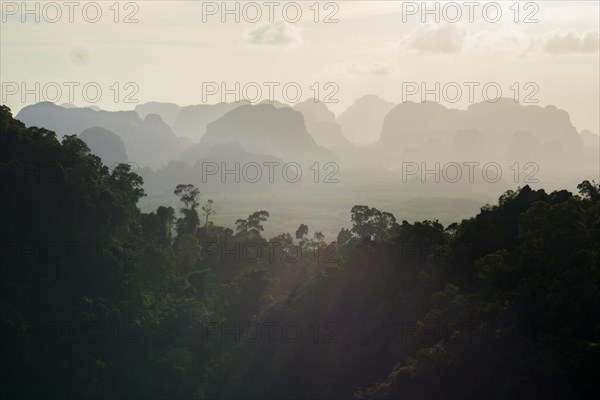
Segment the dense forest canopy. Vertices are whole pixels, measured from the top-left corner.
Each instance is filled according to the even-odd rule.
[[[600,184],[583,180],[578,192],[533,190],[528,186],[503,194],[496,205],[485,205],[477,216],[446,226],[431,220],[411,223],[364,204],[351,208],[352,229],[341,229],[335,241],[326,241],[323,234],[302,223],[295,232],[265,238],[262,232],[270,213],[261,209],[237,221],[234,229],[213,224],[214,202],[202,195],[202,187],[176,181],[172,189],[181,201],[181,208],[161,207],[143,214],[136,205],[144,195],[143,180],[127,163],[107,168],[79,137],[66,135],[59,141],[55,133],[43,128],[27,128],[4,106],[0,107],[1,202],[0,279],[2,348],[0,383],[1,398],[266,398],[554,398],[592,397],[600,395]]]

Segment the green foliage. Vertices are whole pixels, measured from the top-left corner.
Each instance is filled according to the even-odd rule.
[[[148,214],[140,213],[136,203],[144,195],[142,179],[125,163],[110,171],[76,136],[67,136],[60,143],[53,132],[14,121],[8,108],[0,106],[1,201],[0,328],[3,346],[0,367],[0,390],[3,398],[291,398],[598,398],[600,354],[600,185],[586,180],[579,185],[579,196],[563,191],[549,193],[527,187],[501,195],[498,204],[484,207],[478,215],[445,228],[438,221],[398,222],[393,215],[364,205],[351,208],[353,229],[342,229],[332,244],[318,231],[309,239],[307,226],[302,223],[294,235],[283,233],[267,240],[261,236],[270,213],[262,209],[236,222],[236,231],[208,222],[214,211],[210,200],[202,207],[203,227],[197,213],[199,190],[191,185],[178,185],[175,190],[184,206],[177,221],[174,208],[162,207]],[[276,335],[274,341],[225,343],[219,340],[220,325],[283,323],[293,321],[303,326],[302,341],[291,343]],[[240,249],[263,248],[262,258],[240,257]],[[334,264],[315,255],[331,248],[339,255]],[[215,324],[214,335],[207,338],[208,322]]]
[[[241,236],[260,237],[260,233],[264,230],[262,223],[266,221],[270,215],[266,210],[260,210],[262,211],[257,211],[249,215],[247,219],[238,219],[236,222],[237,235]]]
[[[199,204],[197,200],[201,192],[191,184],[178,184],[175,189],[174,192],[175,195],[178,196],[184,205],[188,210],[195,210]]]
[[[386,212],[382,212],[374,208],[370,208],[367,206],[354,206],[351,211],[351,219],[353,223],[352,232],[360,238],[368,238],[378,240],[385,240],[389,238],[391,229],[397,225],[395,217],[390,213]]]

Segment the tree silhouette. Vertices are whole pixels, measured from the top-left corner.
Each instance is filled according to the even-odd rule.
[[[239,219],[235,221],[236,226],[236,230],[239,235],[246,235],[248,231],[248,224],[246,219]]]
[[[586,199],[594,202],[600,200],[600,183],[597,183],[594,181],[591,182],[587,180],[585,180],[576,186],[582,196]]]
[[[178,196],[186,208],[190,210],[195,210],[199,204],[197,200],[201,192],[192,184],[178,184],[174,192],[175,195]]]
[[[180,201],[184,204],[184,208],[180,210],[184,217],[177,220],[177,231],[179,235],[187,234],[191,235],[195,234],[200,222],[196,209],[199,204],[197,200],[200,194],[199,189],[195,188],[195,186],[191,184],[177,184],[174,194],[180,197]]]
[[[317,230],[314,234],[314,240],[317,242],[323,242],[323,241],[325,237],[322,232],[318,231]]]
[[[262,222],[265,222],[270,215],[266,210],[260,210],[262,211],[257,211],[250,215],[247,220],[247,226],[248,232],[252,235],[256,236],[260,236],[260,232],[264,231],[264,227],[262,226]]]
[[[210,215],[214,215],[216,212],[212,209],[213,201],[209,199],[205,205],[203,207],[202,205],[202,210],[205,217],[205,227],[208,225],[209,221],[209,217]]]
[[[303,237],[307,234],[309,230],[307,225],[303,224],[301,224],[298,228],[295,233],[295,237],[301,241],[302,241]]]
[[[390,237],[390,230],[397,225],[395,217],[391,213],[378,211],[376,208],[369,208],[368,206],[356,205],[351,210],[351,219],[353,223],[352,232],[360,238],[381,239],[386,239]]]
[[[173,207],[168,207],[160,206],[156,213],[160,224],[161,230],[160,242],[166,245],[170,245],[172,240],[172,235],[173,225],[175,221],[175,213]]]
[[[198,228],[198,191],[191,185],[178,185],[176,192],[184,205],[173,234],[174,209],[162,206],[150,213],[141,212],[137,204],[144,192],[142,179],[126,164],[111,171],[77,138],[68,136],[59,142],[55,133],[43,128],[28,127],[13,118],[8,107],[0,106],[1,229],[0,234],[0,339],[3,343],[0,370],[3,398],[265,398],[465,398],[599,398],[600,325],[600,186],[591,180],[578,184],[579,196],[564,190],[548,193],[526,187],[504,193],[495,205],[483,206],[478,214],[445,227],[436,220],[397,223],[393,215],[361,204],[352,208],[352,230],[342,228],[336,238],[343,258],[329,265],[326,258],[296,257],[292,234],[282,233],[267,241],[260,237],[270,213],[262,210],[236,221],[237,235],[229,228],[209,224],[210,229]],[[256,337],[259,345],[217,343],[205,337],[207,321],[223,321],[210,332],[226,332],[229,340],[241,326],[270,327]],[[11,166],[32,172],[39,163],[58,166],[62,173],[53,180],[38,179],[29,173],[14,178]],[[254,261],[230,255],[242,244],[253,250],[266,244],[283,250]],[[284,340],[267,341],[293,332],[280,329],[288,321],[297,321],[310,341],[291,345]],[[319,231],[305,248],[322,249],[325,244]],[[296,239],[305,240],[309,229],[303,223],[296,232]],[[312,346],[333,338],[338,345]],[[47,251],[47,243],[53,250],[64,245],[67,251]],[[207,226],[212,202],[204,211]]]

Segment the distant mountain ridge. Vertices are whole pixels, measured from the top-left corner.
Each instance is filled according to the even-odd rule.
[[[236,142],[248,152],[262,154],[269,154],[287,161],[296,161],[310,159],[331,159],[334,155],[317,144],[306,129],[302,114],[288,107],[277,108],[270,104],[256,104],[237,107],[220,118],[208,124],[206,133],[198,144],[191,147],[185,152],[182,158],[192,163],[196,160],[205,157],[213,146]]]
[[[59,137],[73,134],[78,135],[88,128],[101,127],[118,135],[125,144],[127,153],[132,160],[144,165],[159,166],[176,157],[182,151],[181,144],[170,128],[166,125],[158,115],[148,115],[143,121],[135,111],[98,111],[88,108],[66,108],[47,102],[43,102],[24,107],[15,117],[29,126],[39,126],[55,131]]]
[[[401,155],[420,156],[433,158],[462,156],[467,157],[506,157],[513,158],[518,155],[513,150],[519,149],[519,144],[526,140],[531,149],[547,158],[556,157],[558,151],[563,152],[565,157],[576,158],[581,152],[583,143],[577,131],[571,122],[568,113],[553,106],[521,105],[510,99],[501,99],[495,103],[484,102],[470,105],[466,110],[450,109],[441,104],[430,102],[419,103],[407,102],[399,104],[386,115],[377,147],[381,152],[394,152]],[[530,152],[521,156],[525,157],[537,155]]]
[[[204,136],[208,124],[218,119],[230,111],[240,106],[248,104],[247,102],[231,103],[222,103],[213,104],[203,104],[181,107],[174,122],[173,129],[178,136],[189,138],[197,142]]]
[[[309,99],[305,101],[297,104],[292,108],[302,113],[307,130],[318,144],[330,149],[341,150],[354,145],[344,136],[341,126],[337,123],[334,112],[330,111],[326,104],[320,101],[315,101],[315,99]]]
[[[159,167],[173,160],[184,160],[191,164],[208,155],[213,146],[236,142],[246,151],[253,154],[269,154],[284,160],[343,161],[346,169],[374,166],[396,168],[401,161],[458,160],[484,159],[488,160],[545,161],[551,168],[556,160],[567,161],[573,166],[585,163],[589,166],[597,159],[598,135],[585,130],[579,134],[570,120],[568,113],[553,106],[522,105],[510,99],[472,104],[466,109],[453,109],[434,102],[393,104],[372,94],[360,98],[338,117],[324,103],[309,99],[292,106],[278,102],[205,104],[182,107],[173,103],[151,102],[137,105],[134,111],[99,111],[89,107],[81,108],[66,103],[60,106],[46,102],[24,107],[16,116],[29,126],[42,126],[57,132],[59,138],[67,134],[80,134],[89,128],[102,128],[117,135],[124,144],[127,158],[142,166]],[[370,137],[375,141],[371,144],[357,145],[347,138],[359,138],[363,142]]]
[[[128,158],[125,145],[119,136],[112,132],[102,127],[93,127],[85,130],[79,134],[79,138],[83,140],[89,147],[92,153],[100,157],[105,165],[109,166],[113,166],[120,163],[124,163],[128,162]]]
[[[375,95],[366,95],[359,98],[345,111],[337,118],[337,122],[339,123],[346,138],[352,142],[358,144],[369,144],[378,142],[385,117],[396,104],[386,101]]]
[[[177,117],[181,109],[179,105],[173,103],[159,102],[146,102],[148,103],[140,104],[136,105],[135,110],[143,120],[148,114],[158,114],[165,123],[172,129],[175,123]]]

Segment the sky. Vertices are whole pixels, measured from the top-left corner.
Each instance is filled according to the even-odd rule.
[[[166,1],[78,2],[72,10],[63,2],[27,2],[29,14],[23,11],[22,2],[2,1],[0,75],[2,83],[2,101],[15,113],[25,105],[46,100],[83,106],[95,105],[106,110],[131,110],[137,102],[160,101],[185,105],[239,100],[244,97],[257,101],[273,99],[292,103],[316,96],[338,115],[363,95],[374,94],[389,102],[420,101],[424,89],[429,91],[426,100],[437,100],[449,107],[464,109],[471,103],[495,99],[498,88],[504,97],[516,98],[523,103],[542,106],[553,105],[568,112],[576,129],[600,132],[599,110],[600,106],[599,2],[553,1],[479,3],[471,10],[466,2],[428,2],[426,7],[439,13],[425,13],[421,2],[381,1],[355,1],[234,2]],[[224,13],[225,6],[234,13]],[[498,3],[502,14],[496,14]]]

